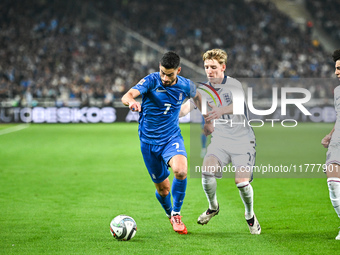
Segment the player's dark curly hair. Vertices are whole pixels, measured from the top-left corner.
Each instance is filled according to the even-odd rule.
[[[161,65],[162,66],[167,69],[175,69],[179,67],[180,63],[180,57],[174,52],[170,51],[170,52],[165,53],[161,59],[160,63]]]
[[[333,61],[335,62],[340,59],[340,49],[338,49],[334,51],[332,57],[333,57]]]

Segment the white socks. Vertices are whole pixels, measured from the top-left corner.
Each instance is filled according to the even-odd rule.
[[[245,208],[245,217],[248,221],[250,219],[254,216],[253,205],[253,189],[249,181],[248,181],[240,183],[236,185],[239,190],[240,196],[244,204]],[[202,183],[203,189],[207,197],[209,204],[209,209],[213,210],[217,210],[218,206],[218,204],[216,194],[216,189],[217,185],[215,176],[213,175],[207,174],[203,174],[202,177]],[[340,187],[340,183],[339,181],[339,185]],[[339,209],[340,211],[340,206]]]
[[[215,176],[212,174],[202,174],[202,183],[203,189],[207,197],[209,204],[209,209],[213,210],[217,210],[218,206],[218,204],[216,194],[216,189],[217,185]]]
[[[247,182],[242,182],[237,184],[236,186],[237,186],[239,190],[240,196],[245,206],[245,216],[246,220],[247,220],[251,219],[254,215],[253,206],[253,189],[249,181],[245,181]]]
[[[340,178],[328,178],[327,181],[329,192],[330,199],[333,206],[339,218],[340,218]]]

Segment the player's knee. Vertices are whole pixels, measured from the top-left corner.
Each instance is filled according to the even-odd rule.
[[[187,169],[185,168],[178,168],[180,169],[175,169],[173,170],[175,178],[181,180],[185,179],[187,176]]]
[[[160,196],[165,197],[169,194],[170,189],[166,187],[159,187],[157,188],[157,192],[158,192]]]
[[[165,190],[157,192],[163,197],[165,197],[169,194],[169,190]]]
[[[217,159],[217,158],[211,155],[207,156],[204,159],[203,165],[206,166],[210,166],[212,168],[216,167],[216,169],[219,165],[219,163]]]
[[[235,178],[235,183],[238,188],[242,187],[243,185],[244,184],[249,185],[249,178]]]
[[[340,166],[337,164],[330,164],[327,166],[326,175],[327,173],[327,178],[338,178],[339,180],[340,176],[339,171]]]
[[[178,161],[172,165],[172,168],[175,178],[182,180],[186,178],[187,176],[187,166],[186,161],[182,161],[180,162]]]
[[[155,184],[157,191],[160,196],[165,197],[169,194],[170,190],[170,183],[168,179],[167,177],[167,179],[160,183]]]

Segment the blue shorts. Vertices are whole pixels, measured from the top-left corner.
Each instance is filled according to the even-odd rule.
[[[184,146],[184,142],[182,137],[176,137],[170,141],[166,144],[162,145],[154,145],[141,142],[141,150],[144,160],[145,164],[147,168],[151,178],[154,183],[161,183],[170,175],[169,166],[168,164],[171,158],[176,155],[183,155],[187,158],[187,154]]]

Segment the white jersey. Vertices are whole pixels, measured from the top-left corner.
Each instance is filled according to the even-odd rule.
[[[330,144],[333,144],[340,143],[340,86],[337,86],[334,91],[334,105],[337,117],[336,122],[334,128],[334,132],[333,132]]]
[[[255,147],[255,136],[252,127],[248,125],[248,107],[245,101],[244,103],[244,114],[240,115],[226,114],[221,116],[219,120],[215,120],[215,124],[214,131],[212,134],[211,143],[220,144],[229,148],[233,148],[233,151],[237,151],[243,147],[251,145]],[[219,107],[221,105],[219,99],[221,100],[223,106],[229,105],[233,103],[233,96],[230,89],[227,87],[234,86],[241,89],[244,97],[244,92],[241,83],[237,80],[227,75],[222,83],[222,88],[215,88],[220,98],[218,99],[217,95],[214,95],[214,99],[210,96],[206,97],[210,105],[214,105],[216,101],[218,104]],[[209,106],[207,111],[212,110]]]

